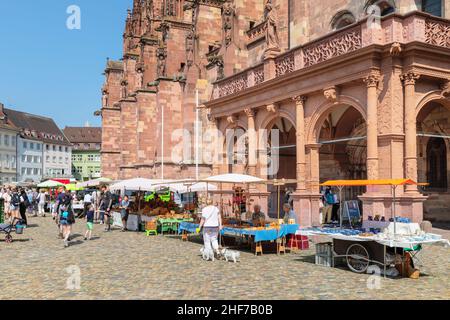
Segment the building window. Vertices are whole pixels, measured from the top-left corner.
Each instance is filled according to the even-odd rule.
[[[47,143],[46,148],[46,150],[49,151],[50,149],[50,147]]]
[[[21,171],[22,175],[25,175],[26,173],[26,168],[22,168]]]
[[[16,146],[16,136],[12,136],[11,138],[11,142],[12,146]]]
[[[365,10],[364,10],[366,14],[371,14],[375,13],[371,10],[368,9],[372,6],[378,6],[381,16],[385,16],[395,12],[396,10],[394,0],[370,0],[368,1],[367,1],[365,6]]]
[[[32,175],[32,168],[27,168],[27,175]]]
[[[57,157],[55,156],[53,156],[53,163],[56,163],[57,161]]]
[[[40,144],[36,144],[38,145],[36,146],[38,151],[42,150],[41,149],[41,145]]]
[[[432,15],[442,17],[442,0],[423,0],[422,5],[422,11],[423,11]]]
[[[55,150],[56,152],[56,146],[54,145],[52,147],[54,152]]]
[[[4,144],[5,146],[9,146],[9,135],[5,135],[4,138]]]
[[[345,10],[337,13],[333,18],[331,22],[332,31],[333,30],[338,30],[343,28],[356,22],[356,20],[354,16],[350,11]]]
[[[88,156],[88,161],[90,162],[94,161],[94,155],[90,154]]]
[[[63,150],[62,146],[59,146],[59,152],[62,152]]]
[[[27,156],[26,155],[22,155],[22,162],[26,162],[27,158]]]
[[[66,153],[70,151],[69,150],[68,147],[65,147],[65,151]]]
[[[30,143],[30,149],[33,150],[34,150],[34,143]]]
[[[5,165],[4,167],[8,169],[10,168],[10,157],[11,156],[7,155],[5,157]]]
[[[27,149],[27,142],[24,141],[23,144],[23,149]]]

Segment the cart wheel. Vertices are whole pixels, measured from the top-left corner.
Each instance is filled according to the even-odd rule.
[[[6,243],[11,244],[13,241],[13,239],[11,235],[6,235],[5,240]]]
[[[352,244],[348,249],[346,255],[347,264],[350,269],[351,270],[356,273],[365,273],[369,266],[369,254],[365,247],[359,244]]]

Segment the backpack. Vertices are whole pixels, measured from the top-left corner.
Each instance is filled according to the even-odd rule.
[[[24,195],[26,196],[22,196],[24,197],[24,203],[22,204],[26,207],[29,207],[31,204],[29,199],[28,196]]]
[[[11,198],[11,205],[15,206],[15,207],[19,206],[20,202],[20,198],[18,194],[16,193],[14,193]]]

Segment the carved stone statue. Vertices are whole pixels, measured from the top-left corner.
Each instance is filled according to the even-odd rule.
[[[186,58],[187,66],[191,67],[193,65],[194,61],[194,31],[192,30],[190,31],[189,31],[186,37]]]
[[[158,77],[165,77],[167,76],[166,69],[166,61],[167,55],[165,47],[161,46],[157,49],[157,73]]]
[[[147,0],[145,7],[145,28],[144,33],[148,33],[147,34],[151,33],[151,25],[153,9],[153,0]]]
[[[225,46],[227,47],[231,44],[233,37],[233,33],[234,19],[236,10],[232,0],[226,0],[223,5],[222,8],[222,18],[224,37]]]
[[[108,105],[108,91],[104,89],[103,91],[102,89],[102,107],[107,107]]]
[[[267,51],[280,51],[280,45],[278,33],[278,17],[274,7],[273,8],[272,0],[266,0],[265,7],[265,19],[267,24],[266,33],[266,39]]]

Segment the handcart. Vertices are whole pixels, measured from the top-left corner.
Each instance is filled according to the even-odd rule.
[[[22,234],[23,232],[24,225],[23,224],[24,220],[15,217],[11,223],[4,223],[0,224],[0,233],[4,233],[5,235],[5,242],[9,244],[13,242],[13,238],[11,234],[14,230],[17,234]]]

